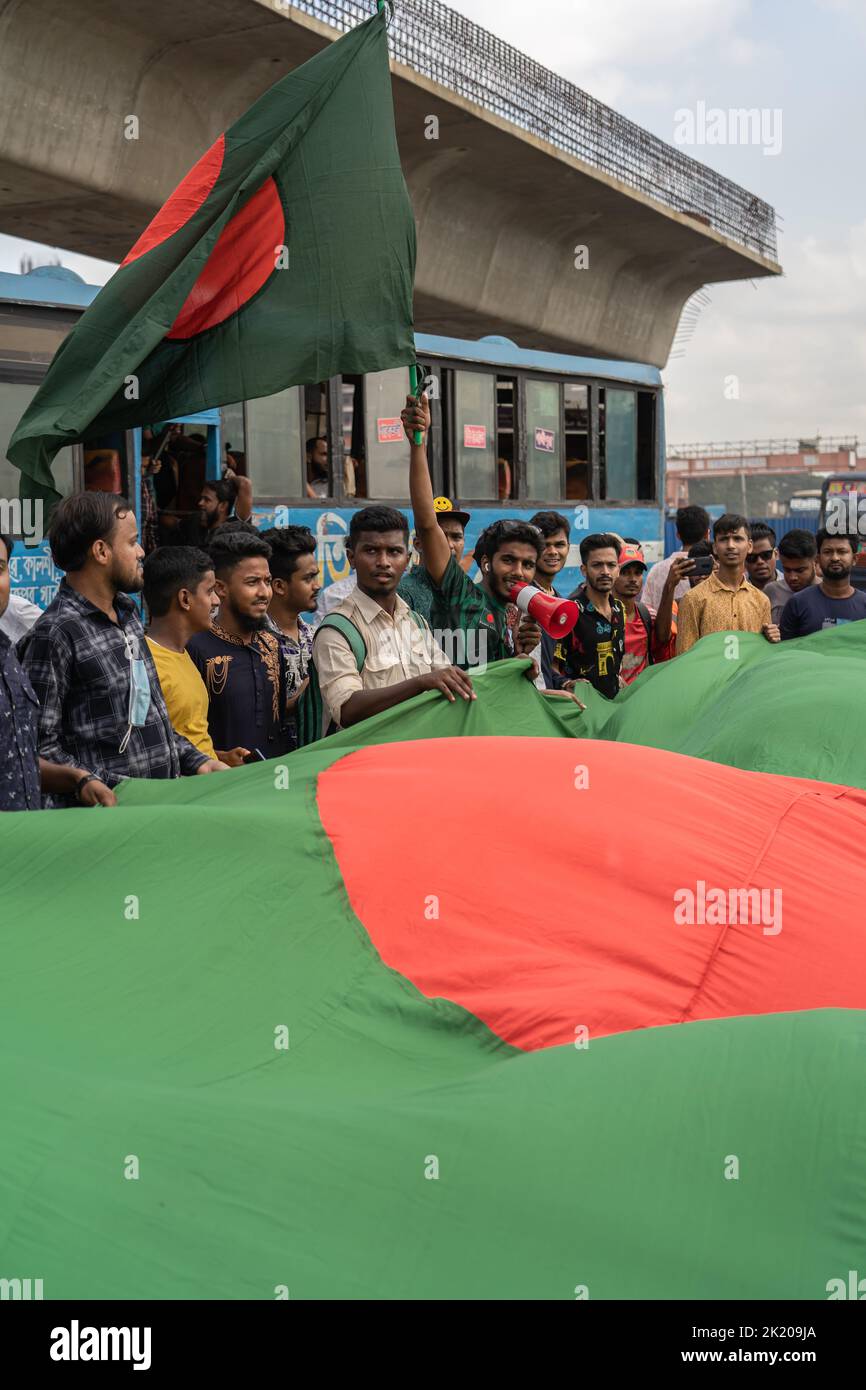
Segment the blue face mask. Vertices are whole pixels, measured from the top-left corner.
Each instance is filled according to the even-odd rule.
[[[137,642],[123,633],[126,649],[126,654],[130,664],[130,681],[128,715],[128,728],[119,749],[121,753],[125,751],[133,728],[145,726],[151,703],[151,690],[148,672],[144,661],[137,656]]]

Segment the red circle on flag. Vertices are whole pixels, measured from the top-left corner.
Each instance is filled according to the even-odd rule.
[[[218,325],[242,308],[262,287],[275,269],[278,253],[284,245],[285,221],[283,205],[273,178],[268,178],[262,186],[232,218],[222,231],[207,260],[204,267],[167,335],[168,339],[185,339]]]
[[[187,174],[127,254],[121,265],[127,265],[160,244],[187,223],[210,194],[222,170],[225,148],[225,135],[221,134],[210,148]]]

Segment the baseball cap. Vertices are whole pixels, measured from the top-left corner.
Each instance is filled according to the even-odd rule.
[[[455,508],[454,504],[448,497],[438,497],[434,499],[434,508],[439,518],[445,514],[452,517],[465,527],[468,525],[472,514]]]
[[[638,563],[642,565],[645,570],[647,567],[643,553],[639,546],[625,543],[619,555],[618,563],[621,568],[629,564]]]

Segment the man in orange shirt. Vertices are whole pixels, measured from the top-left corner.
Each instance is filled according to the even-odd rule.
[[[677,656],[687,652],[702,636],[715,632],[737,631],[760,632],[771,642],[780,642],[779,628],[771,622],[770,602],[765,594],[747,581],[744,576],[746,557],[752,549],[748,519],[736,514],[725,514],[715,522],[713,530],[713,546],[718,569],[681,598],[678,611]]]

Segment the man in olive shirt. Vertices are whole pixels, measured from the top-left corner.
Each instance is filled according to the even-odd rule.
[[[435,642],[428,623],[398,596],[398,585],[408,566],[408,522],[404,514],[386,506],[371,506],[353,514],[346,550],[357,579],[357,586],[317,629],[312,650],[322,699],[324,732],[330,723],[344,729],[428,690],[438,690],[450,701],[476,698],[466,673],[454,667]],[[351,627],[361,640],[363,659],[358,660],[350,643]],[[348,632],[330,624],[336,619],[352,625]]]
[[[713,544],[718,570],[683,596],[679,603],[677,619],[677,656],[687,652],[701,637],[714,632],[738,631],[761,632],[770,642],[779,642],[779,628],[772,623],[770,601],[764,593],[746,580],[744,575],[746,558],[752,547],[748,519],[736,514],[725,514],[714,523]]]
[[[461,568],[438,521],[426,452],[426,438],[431,418],[426,393],[419,402],[410,396],[401,417],[410,443],[410,496],[424,563],[435,590],[430,623],[457,665],[470,668],[517,655],[528,655],[541,642],[541,631],[536,624],[524,619],[515,636],[508,609],[510,590],[518,583],[533,582],[543,542],[539,529],[524,522],[497,521],[483,531],[480,538],[482,581],[476,585]],[[420,430],[424,443],[415,444],[415,432]]]

